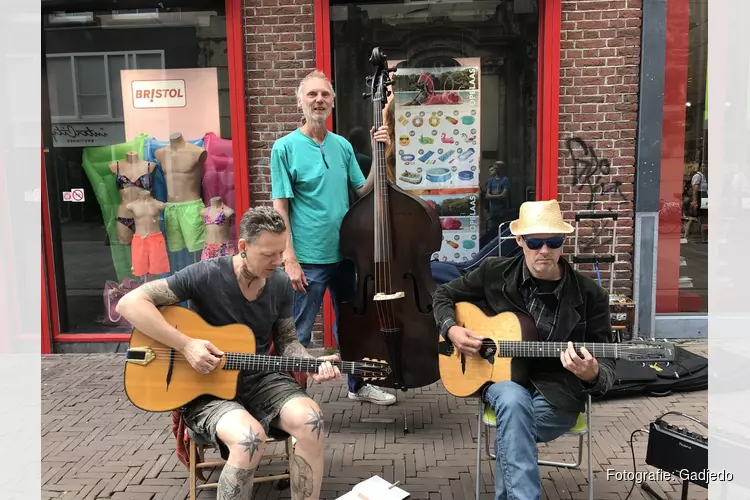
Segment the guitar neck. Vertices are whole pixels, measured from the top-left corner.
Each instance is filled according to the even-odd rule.
[[[554,357],[559,358],[561,351],[568,349],[568,342],[521,341],[508,341],[502,340],[497,342],[498,348],[498,355],[501,357]],[[573,342],[574,348],[579,355],[582,347],[585,347],[594,358],[610,358],[619,359],[622,350],[622,346],[612,343],[579,343]]]
[[[225,353],[226,361],[224,368],[226,370],[249,370],[262,371],[317,372],[320,365],[326,361],[312,358],[303,358],[248,354],[240,353]],[[357,362],[335,361],[328,361],[334,366],[338,367],[341,373],[351,374],[355,374],[359,366]]]

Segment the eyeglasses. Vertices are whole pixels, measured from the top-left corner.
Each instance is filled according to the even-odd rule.
[[[564,236],[555,236],[548,238],[533,238],[523,237],[527,247],[531,250],[539,250],[542,246],[546,244],[549,249],[558,249],[563,245],[565,238]]]
[[[329,169],[329,165],[328,165],[326,160],[324,151],[322,145],[322,143],[319,147],[325,165],[327,169]]]

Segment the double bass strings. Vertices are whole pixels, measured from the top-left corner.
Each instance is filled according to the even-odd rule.
[[[377,205],[375,209],[375,238],[376,292],[390,295],[392,292],[390,252],[388,251],[391,247],[390,215],[388,200],[387,183],[387,166],[385,160],[384,146],[380,141],[375,141],[374,153],[376,158],[375,166],[376,170],[375,191],[375,198]],[[396,328],[395,316],[390,299],[376,301],[379,319],[382,329],[391,330]],[[385,97],[383,90],[384,85],[378,85],[373,94],[373,121],[376,132],[383,124],[383,102]],[[377,83],[382,83],[387,75],[382,73]]]

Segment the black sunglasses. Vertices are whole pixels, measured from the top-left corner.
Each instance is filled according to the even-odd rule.
[[[551,249],[558,249],[563,245],[565,238],[564,236],[556,236],[548,238],[533,238],[523,237],[527,247],[532,250],[538,250],[544,245]]]

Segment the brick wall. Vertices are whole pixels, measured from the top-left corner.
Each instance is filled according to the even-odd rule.
[[[277,139],[298,127],[301,116],[296,103],[295,91],[300,80],[315,67],[315,41],[314,0],[244,0],[245,39],[246,47],[247,119],[249,131],[249,162],[250,192],[252,205],[271,204],[271,185],[269,165],[271,148]],[[322,313],[316,321],[313,338],[322,342]]]
[[[616,290],[622,293],[632,294],[633,202],[641,14],[641,0],[563,0],[560,63],[559,200],[567,218],[573,223],[574,213],[584,211],[617,211],[620,216],[617,226]],[[274,141],[295,128],[300,117],[294,94],[298,81],[315,67],[315,47],[314,2],[310,0],[245,0],[244,7],[246,34],[247,85],[251,194],[253,204],[270,204],[269,156]],[[578,246],[582,253],[608,253],[612,235],[612,221],[581,221]],[[322,341],[322,314],[316,324],[314,338]],[[605,286],[609,285],[609,264],[601,265]]]
[[[637,122],[641,13],[641,0],[562,0],[560,63],[559,168],[559,200],[566,217],[573,225],[575,213],[586,211],[618,211],[616,247],[615,291],[632,296],[633,205],[635,171],[635,147]],[[612,220],[591,220],[579,222],[579,254],[609,253],[612,240]],[[605,287],[609,287],[609,263],[600,266]],[[593,270],[593,265],[582,266],[582,270]]]

